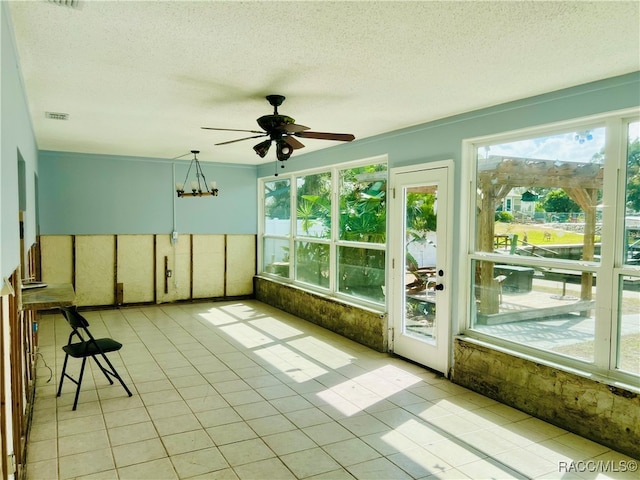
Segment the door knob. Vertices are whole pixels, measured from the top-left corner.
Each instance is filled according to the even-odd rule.
[[[442,284],[436,284],[435,289],[435,290],[440,291],[444,290],[444,285]]]

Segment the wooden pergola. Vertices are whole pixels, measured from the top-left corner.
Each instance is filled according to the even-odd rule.
[[[598,163],[584,163],[497,156],[491,156],[487,159],[479,162],[477,179],[479,192],[478,208],[477,243],[478,251],[493,252],[494,244],[496,208],[513,188],[519,187],[532,188],[562,188],[570,198],[578,204],[585,214],[585,224],[582,260],[593,260],[595,251],[596,211],[598,190],[602,189],[604,166]],[[499,283],[494,279],[493,262],[479,261],[476,281],[479,288],[479,314],[496,314],[499,309]],[[581,300],[592,300],[593,274],[583,271],[581,279]]]

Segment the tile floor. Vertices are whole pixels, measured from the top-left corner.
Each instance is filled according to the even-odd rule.
[[[85,312],[95,335],[112,337],[125,344],[121,351],[110,355],[134,395],[128,398],[120,385],[110,386],[96,367],[86,374],[77,410],[71,411],[74,385],[67,380],[61,397],[55,397],[69,327],[60,314],[45,315],[40,321],[36,398],[27,454],[27,478],[32,480],[59,479],[296,479],[385,479],[630,478],[616,466],[630,458],[458,386],[417,365],[369,349],[309,323],[255,301],[167,305]],[[80,363],[72,359],[75,372]]]

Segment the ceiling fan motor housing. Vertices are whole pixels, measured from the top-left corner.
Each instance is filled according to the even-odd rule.
[[[284,115],[265,115],[257,119],[258,124],[265,132],[272,133],[272,132],[285,133],[283,126],[296,123],[294,119],[288,116]]]

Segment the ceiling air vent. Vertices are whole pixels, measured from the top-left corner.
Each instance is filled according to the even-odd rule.
[[[73,8],[77,8],[79,5],[79,0],[47,0],[51,3],[53,3],[57,5],[69,7]]]
[[[69,115],[68,113],[50,112],[45,112],[45,117],[49,119],[58,120],[67,120],[69,119]]]

